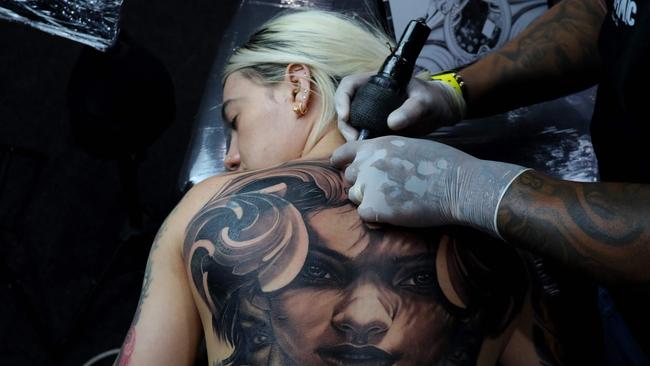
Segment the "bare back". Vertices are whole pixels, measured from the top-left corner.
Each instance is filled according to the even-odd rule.
[[[525,268],[514,250],[484,235],[465,229],[410,230],[365,224],[357,216],[356,207],[347,200],[347,185],[338,171],[325,162],[292,162],[276,168],[235,175],[214,194],[189,222],[182,250],[184,263],[204,330],[211,365],[455,365],[496,364],[512,332],[511,325],[521,310],[529,287]]]

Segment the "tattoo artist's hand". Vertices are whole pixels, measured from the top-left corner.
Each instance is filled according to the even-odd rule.
[[[439,81],[429,81],[413,78],[410,82],[407,89],[408,98],[401,107],[391,113],[386,120],[389,128],[402,134],[415,136],[427,134],[441,126],[456,124],[463,118],[465,111],[465,103],[463,97],[458,92],[448,85]],[[347,141],[353,141],[357,139],[358,131],[348,123],[349,119],[351,101],[357,89],[366,83],[374,73],[367,73],[347,76],[342,79],[337,89],[335,97],[335,106],[338,117],[338,127]]]
[[[349,142],[337,149],[331,159],[335,166],[342,168],[349,164],[345,170],[345,179],[353,185],[349,191],[349,199],[359,205],[358,212],[363,221],[383,222],[401,226],[422,227],[455,224],[472,226],[499,237],[495,220],[498,203],[513,180],[526,169],[512,164],[481,160],[451,147],[434,141],[393,136],[386,136],[370,140]]]

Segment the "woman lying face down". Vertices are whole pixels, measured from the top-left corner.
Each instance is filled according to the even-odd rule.
[[[205,305],[202,315],[209,346],[224,365],[418,365],[494,363],[507,343],[508,329],[521,308],[527,290],[526,271],[520,258],[509,247],[477,232],[464,230],[408,230],[368,225],[360,220],[353,205],[347,198],[347,186],[340,173],[325,162],[295,161],[275,168],[237,175],[214,196],[190,222],[184,246],[188,274],[196,291],[196,301]],[[490,341],[495,349],[486,348]]]
[[[170,216],[150,254],[151,276],[147,275],[140,308],[124,349],[146,364],[186,364],[202,327],[211,365],[460,365],[529,364],[541,362],[529,337],[533,327],[524,315],[529,284],[525,264],[512,248],[480,233],[464,229],[411,230],[362,223],[347,195],[349,187],[340,171],[328,164],[331,153],[345,141],[335,126],[334,93],[340,79],[347,75],[377,70],[390,51],[388,37],[342,15],[319,11],[287,13],[264,24],[247,43],[235,51],[225,69],[223,115],[233,129],[225,164],[232,173],[210,178],[194,187]],[[417,168],[404,166],[406,174],[418,175]],[[157,346],[160,354],[146,353]]]
[[[516,252],[479,233],[463,229],[409,231],[396,228],[373,227],[361,222],[353,205],[347,199],[347,186],[338,172],[323,162],[344,140],[336,128],[333,95],[339,80],[349,73],[377,70],[389,52],[388,38],[339,15],[321,12],[302,12],[280,16],[257,31],[248,43],[236,50],[225,70],[223,114],[232,131],[225,163],[227,170],[252,173],[236,176],[194,217],[185,244],[189,272],[203,302],[207,303],[216,339],[229,345],[230,352],[223,364],[370,365],[431,365],[454,359],[496,360],[499,356],[483,344],[487,337],[504,349],[503,335],[522,305],[527,290],[526,271]],[[303,191],[312,192],[322,199],[311,201]],[[267,197],[261,201],[247,201],[252,194]],[[346,42],[354,45],[348,53],[340,54]],[[495,246],[490,252],[480,248]]]
[[[253,170],[269,167],[292,160],[327,159],[335,148],[346,142],[336,128],[336,115],[334,105],[334,95],[340,79],[349,74],[377,70],[390,52],[391,39],[378,30],[339,14],[316,11],[305,11],[279,16],[261,27],[246,44],[235,50],[224,71],[223,115],[225,120],[233,128],[224,166],[230,170]]]

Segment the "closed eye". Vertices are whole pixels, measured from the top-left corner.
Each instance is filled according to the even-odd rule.
[[[227,123],[228,123],[228,127],[232,130],[236,131],[237,129],[237,120],[238,116],[235,116],[232,120],[228,120]]]
[[[237,116],[235,116],[232,121],[230,121],[226,120],[227,126],[229,130],[226,134],[226,151],[229,151],[230,149],[232,138],[232,134],[237,131]]]

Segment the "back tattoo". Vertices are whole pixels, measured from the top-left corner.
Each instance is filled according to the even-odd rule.
[[[211,312],[213,330],[218,339],[230,345],[234,351],[220,365],[475,365],[484,338],[500,335],[520,310],[528,288],[526,269],[519,255],[505,244],[468,228],[408,229],[362,223],[356,213],[356,208],[347,198],[347,185],[338,171],[325,162],[292,162],[280,167],[237,176],[212,197],[190,222],[183,248],[183,255],[192,284]]]

